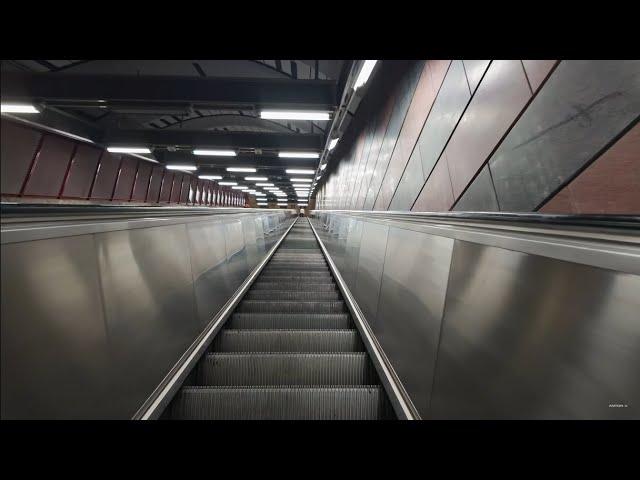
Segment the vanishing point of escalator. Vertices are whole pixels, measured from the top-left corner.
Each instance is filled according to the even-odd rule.
[[[246,419],[342,419],[369,420],[395,418],[389,402],[316,240],[307,219],[299,219],[212,343],[210,351],[205,354],[171,404],[167,416],[173,419],[218,419],[223,420]]]

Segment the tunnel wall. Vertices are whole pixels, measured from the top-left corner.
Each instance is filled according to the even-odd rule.
[[[129,419],[136,413],[284,232],[292,212],[259,213],[255,212],[239,213],[230,213],[208,215],[75,221],[66,216],[60,223],[3,225],[1,257],[1,419]]]
[[[364,125],[349,145],[342,145],[330,161],[326,181],[318,188],[317,209],[416,211],[486,211],[580,213],[640,213],[640,149],[637,122],[640,115],[640,61],[511,60],[429,60],[417,62],[401,78],[375,113],[360,123]]]
[[[245,206],[245,195],[226,187],[221,187],[215,181],[200,179],[195,175],[166,169],[160,164],[127,155],[112,154],[97,146],[81,142],[2,118],[1,123],[0,163],[1,167],[1,194],[4,201],[70,201],[86,203],[121,203],[214,206]]]

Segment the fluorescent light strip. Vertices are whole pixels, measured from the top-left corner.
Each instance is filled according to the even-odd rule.
[[[201,179],[214,180],[218,180],[222,179],[222,176],[216,175],[200,175],[199,178]]]
[[[327,167],[327,163],[323,163],[325,164],[320,165],[320,170],[322,171]]]
[[[378,60],[365,60],[365,61],[353,86],[354,90],[356,90],[365,84],[368,80]]]
[[[285,152],[279,152],[278,156],[281,158],[301,158],[314,159],[319,158],[320,154],[316,152],[289,152],[283,151]]]
[[[274,184],[272,183],[256,183],[256,186],[265,187],[274,187]]]
[[[0,103],[0,113],[40,113],[39,109],[32,105],[27,104]]]
[[[194,155],[205,156],[224,156],[233,157],[237,155],[236,151],[230,150],[216,150],[200,149],[196,149],[192,151]]]
[[[304,207],[308,206],[308,203],[298,203],[299,208],[300,207]]]
[[[258,202],[257,205],[260,206],[268,206],[268,204],[264,202]]]
[[[339,140],[339,138],[335,138],[330,141],[328,145],[328,151],[331,151],[337,144]]]
[[[263,119],[278,120],[330,120],[330,113],[325,111],[310,111],[296,110],[292,111],[282,110],[264,110],[260,112],[260,117]]]
[[[145,153],[147,154],[151,153],[151,149],[144,147],[107,147],[107,151],[111,153],[134,153],[141,154]]]
[[[193,165],[166,165],[165,169],[172,170],[180,170],[193,171],[197,170],[197,166]]]
[[[237,185],[237,182],[231,182],[228,181],[224,182],[219,182],[219,185],[226,186],[230,186]]]
[[[278,206],[288,206],[288,203],[277,203]]]
[[[309,188],[309,185],[305,183],[296,183],[291,185],[295,188],[294,189],[299,187],[304,189]]]
[[[315,173],[315,171],[310,169],[286,169],[286,173],[289,174],[311,174],[311,175]]]
[[[245,186],[241,186],[235,185],[237,186],[232,186],[232,189],[239,190],[248,190],[249,188]]]
[[[250,181],[266,181],[269,179],[266,177],[245,177],[245,180]]]
[[[297,182],[310,183],[314,180],[306,178],[290,178],[290,180],[292,183]]]
[[[225,169],[229,172],[256,172],[256,170],[255,168],[235,167],[229,167]]]

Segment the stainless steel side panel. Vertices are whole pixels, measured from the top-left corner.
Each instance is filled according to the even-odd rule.
[[[225,232],[228,274],[233,292],[242,283],[248,272],[246,253],[242,223],[239,219],[225,222]]]
[[[363,228],[363,221],[352,219],[347,238],[345,253],[345,266],[343,271],[341,272],[346,283],[350,290],[355,291],[355,282],[358,265],[360,245]]]
[[[1,414],[2,419],[113,418],[116,412],[110,400],[112,376],[93,236],[90,235],[10,244],[2,246],[1,267]]]
[[[435,236],[400,228],[390,228],[376,322],[378,329],[376,334],[381,345],[423,419],[427,416],[432,384],[452,251],[454,241],[449,238]]]
[[[607,419],[640,417],[640,282],[639,276],[456,240],[451,269],[431,409],[430,418],[518,419]]]
[[[251,217],[246,216],[241,219],[242,224],[244,241],[246,253],[247,273],[252,270],[259,261],[256,240],[256,236],[255,223]]]
[[[154,389],[201,330],[201,325],[195,316],[192,276],[185,225],[172,226],[113,232],[96,235],[97,248],[105,305],[112,370],[119,373],[114,380],[116,384],[109,397],[114,409],[130,417]]]
[[[374,333],[378,336],[380,329],[376,318],[379,292],[383,270],[388,231],[389,227],[371,222],[364,222],[359,254],[358,266],[355,289],[355,298]]]

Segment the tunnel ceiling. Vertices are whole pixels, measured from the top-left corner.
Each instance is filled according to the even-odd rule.
[[[322,152],[331,121],[264,120],[259,116],[260,109],[317,110],[335,113],[352,61],[331,60],[2,60],[2,100],[35,103],[42,109],[38,116],[14,115],[35,124],[89,139],[103,146],[145,146],[151,148],[153,158],[162,163],[188,162],[198,164],[198,174],[225,174],[227,166],[254,166],[258,168],[256,175],[265,174],[280,185],[289,185],[284,169],[293,167],[317,169],[318,159],[279,159],[278,151]],[[235,158],[192,155],[192,149],[199,148],[232,148],[239,153]]]

